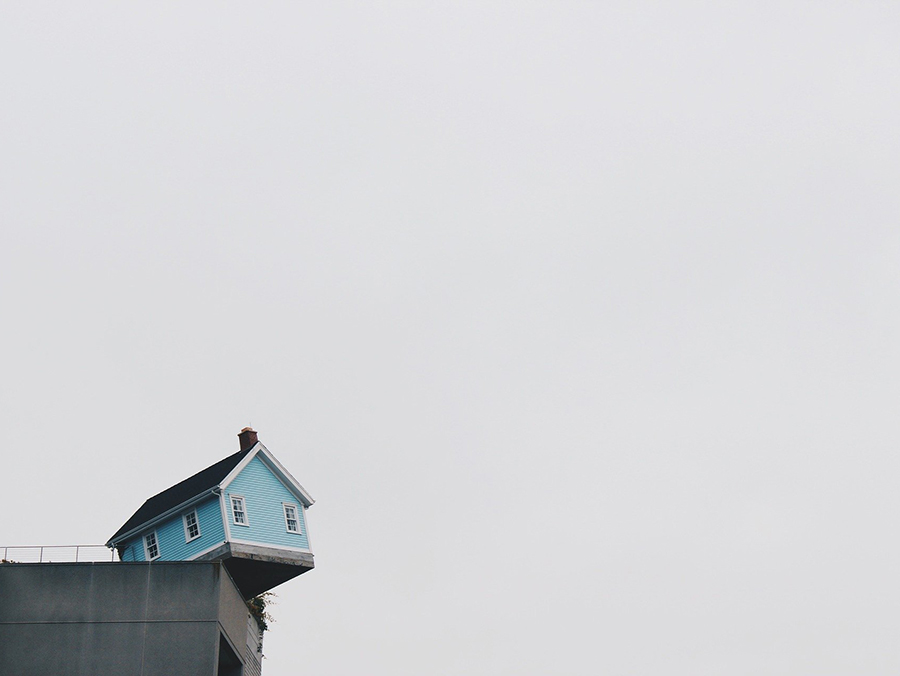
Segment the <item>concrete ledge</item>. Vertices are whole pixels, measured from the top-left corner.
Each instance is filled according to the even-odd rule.
[[[314,568],[314,558],[311,553],[299,552],[272,547],[226,542],[195,560],[200,561],[222,561],[226,569],[246,600],[269,590],[282,583]]]
[[[281,549],[267,547],[256,545],[250,545],[239,543],[231,543],[232,556],[242,558],[278,563],[298,565],[310,568],[314,568],[314,558],[311,553],[297,552]]]

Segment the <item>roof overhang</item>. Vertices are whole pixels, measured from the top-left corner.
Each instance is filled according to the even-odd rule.
[[[106,543],[107,547],[112,548],[142,532],[147,530],[176,514],[201,501],[211,496],[220,492],[221,488],[217,486],[207,490],[160,514],[117,536]]]

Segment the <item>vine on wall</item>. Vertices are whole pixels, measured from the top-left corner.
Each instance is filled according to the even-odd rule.
[[[268,610],[269,606],[274,605],[275,594],[271,592],[265,592],[251,599],[246,603],[250,612],[256,619],[260,627],[261,632],[268,630],[270,624],[276,621]]]

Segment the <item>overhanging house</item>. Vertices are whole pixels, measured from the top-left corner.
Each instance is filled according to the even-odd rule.
[[[245,597],[250,598],[315,567],[304,513],[315,502],[303,487],[258,439],[257,433],[248,427],[240,432],[240,450],[147,500],[109,540],[106,545],[117,549],[121,562],[221,560]]]

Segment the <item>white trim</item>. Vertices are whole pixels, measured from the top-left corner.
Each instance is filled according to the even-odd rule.
[[[185,537],[185,543],[191,542],[201,537],[202,533],[200,529],[199,518],[196,508],[193,509],[182,514],[182,519]],[[189,533],[188,518],[192,513],[194,516],[194,520],[197,531],[195,536],[191,537]]]
[[[261,454],[261,459],[267,466],[284,485],[291,492],[306,506],[311,506],[315,501],[288,471],[261,442],[257,442],[251,450],[233,470],[220,482],[219,486],[224,489],[233,481],[254,458]]]
[[[243,495],[237,494],[228,494],[232,523],[236,526],[249,527],[249,518],[246,499]],[[242,508],[243,519],[244,523],[239,523],[235,517],[235,510],[234,501],[235,499],[240,500]]]
[[[277,459],[266,447],[261,444],[262,448],[264,460],[269,460],[270,468],[274,470],[277,477],[307,506],[311,506],[315,501],[307,491],[303,487]]]
[[[144,549],[145,561],[152,562],[160,557],[161,553],[158,534],[156,530],[152,530],[142,536],[142,542]],[[157,553],[155,557],[150,556],[147,543],[147,539],[151,534],[154,539],[154,543]]]
[[[218,493],[220,506],[221,516],[224,527],[225,535],[225,542],[229,541],[231,536],[230,533],[230,526],[227,512],[224,492],[219,489]]]
[[[293,547],[257,541],[236,540],[232,540],[230,544],[239,544],[272,549],[279,549],[303,553],[312,554],[312,551],[308,549]]]
[[[189,561],[194,560],[218,548],[229,543],[225,542],[220,542],[194,555],[187,559]]]
[[[282,502],[283,512],[285,522],[285,526],[287,534],[303,535],[301,520],[299,515],[301,510],[297,504],[293,503]],[[296,530],[291,530],[289,526],[288,508],[292,509],[294,514],[293,519],[296,525]]]
[[[302,506],[303,526],[305,527],[304,534],[307,540],[307,545],[311,553],[312,546],[311,545],[311,539],[309,535],[308,529],[308,525],[306,522],[307,517],[306,516],[306,512],[308,508],[306,506]]]
[[[248,453],[229,473],[219,484],[220,488],[225,489],[249,463],[256,455],[262,446],[261,442],[257,442]]]
[[[155,526],[162,521],[166,520],[171,516],[199,502],[213,494],[217,487],[214,487],[203,492],[147,521],[143,522],[137,526],[117,536],[116,540],[111,540],[105,544],[109,547],[115,547],[118,543],[123,543],[143,531]]]

